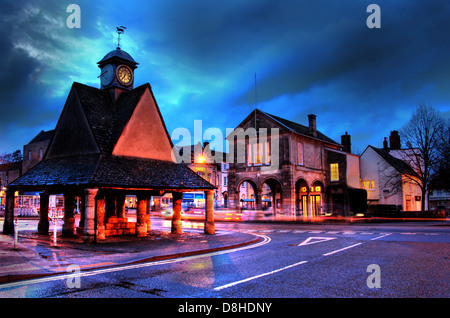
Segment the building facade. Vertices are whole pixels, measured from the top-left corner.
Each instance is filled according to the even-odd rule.
[[[400,159],[402,151],[409,151],[400,149],[400,142],[397,131],[391,133],[389,148],[386,137],[383,148],[377,148],[369,145],[360,156],[361,183],[362,187],[367,190],[367,199],[369,205],[387,205],[396,206],[397,210],[410,211],[421,211],[422,193],[420,187],[417,183],[411,181],[418,176],[411,166],[404,160]],[[428,202],[426,202],[424,207],[428,208]]]
[[[261,111],[255,108],[236,128],[233,133],[227,136],[230,147],[228,162],[230,166],[228,173],[228,188],[229,202],[236,208],[263,210],[269,215],[277,216],[282,215],[295,216],[299,218],[312,218],[323,215],[345,215],[350,213],[350,204],[348,191],[352,186],[359,189],[359,160],[358,156],[350,154],[350,138],[347,134],[343,136],[344,146],[334,141],[317,130],[315,114],[308,115],[308,127]]]

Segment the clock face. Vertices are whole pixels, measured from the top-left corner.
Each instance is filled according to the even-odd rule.
[[[109,64],[102,68],[100,78],[101,76],[101,84],[104,86],[111,84],[111,83],[114,78],[114,67],[110,64]]]
[[[122,84],[126,85],[130,85],[132,82],[133,78],[133,74],[131,70],[128,66],[122,65],[118,67],[117,70],[116,74],[118,79]]]

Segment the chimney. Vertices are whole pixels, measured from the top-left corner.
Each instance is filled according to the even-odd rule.
[[[316,121],[316,115],[312,114],[310,114],[308,115],[309,125],[309,130],[315,138],[317,136]]]
[[[388,143],[387,138],[388,137],[384,137],[383,146],[383,150],[388,151],[389,151]]]
[[[341,137],[342,150],[345,152],[351,153],[351,137],[346,131],[344,136],[343,134]]]
[[[394,130],[393,132],[392,130],[389,138],[390,148],[392,150],[398,150],[401,148],[400,137],[398,131]]]

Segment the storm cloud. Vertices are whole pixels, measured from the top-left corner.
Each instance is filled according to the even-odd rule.
[[[73,81],[99,87],[97,62],[116,46],[115,26],[124,25],[128,28],[122,38],[123,48],[140,64],[136,72],[135,86],[150,82],[169,131],[179,127],[193,129],[194,120],[202,119],[203,127],[234,128],[256,107],[265,111],[306,125],[308,113],[316,113],[318,129],[338,142],[346,131],[351,134],[355,149],[362,151],[368,145],[380,146],[384,137],[407,122],[416,106],[423,101],[436,106],[446,118],[450,117],[450,71],[448,31],[450,27],[450,4],[446,1],[376,1],[381,9],[381,29],[370,29],[366,26],[367,6],[375,1],[345,1],[256,0],[248,1],[169,0],[162,1],[95,1],[78,1],[81,11],[81,29],[69,29],[66,25],[68,1],[5,1],[0,16],[0,36],[3,42],[0,52],[3,62],[0,91],[0,153],[20,149],[40,131],[54,128]]]

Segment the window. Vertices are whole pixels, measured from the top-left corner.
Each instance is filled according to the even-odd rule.
[[[303,161],[303,143],[299,142],[297,144],[297,148],[298,156],[297,163],[298,165],[302,165],[304,164]]]
[[[330,163],[331,179],[329,180],[334,181],[339,181],[339,167],[338,163],[332,163],[331,165]]]
[[[198,175],[203,178],[204,178],[205,174],[201,171],[198,171]]]
[[[362,185],[364,189],[369,190],[373,190],[375,189],[374,185],[374,181],[372,180],[368,181],[362,181]]]
[[[42,159],[43,155],[43,149],[39,149],[39,159]]]
[[[247,147],[247,162],[248,166],[255,165],[262,165],[264,164],[269,165],[270,163],[270,149],[269,142],[265,142],[267,143],[262,143],[248,144]]]

